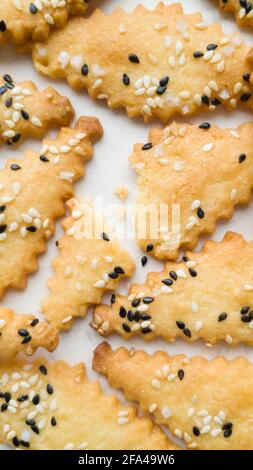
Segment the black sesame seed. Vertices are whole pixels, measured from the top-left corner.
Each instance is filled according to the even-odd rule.
[[[116,266],[114,269],[114,271],[118,274],[125,274],[125,273],[124,269],[120,266]]]
[[[245,161],[246,159],[246,155],[245,154],[241,154],[239,157],[239,163],[241,163]]]
[[[143,298],[143,302],[144,304],[148,304],[152,303],[155,299],[154,297],[150,297],[148,296]]]
[[[225,438],[229,438],[232,434],[232,428],[230,429],[228,429],[224,431],[223,435]]]
[[[137,310],[134,315],[134,319],[137,323],[138,322],[142,319],[142,316]]]
[[[134,312],[133,314],[132,310],[129,310],[127,314],[127,318],[131,323],[134,319]]]
[[[170,276],[173,280],[177,280],[177,276],[176,272],[172,271],[170,272]]]
[[[210,122],[204,122],[198,126],[200,127],[198,128],[203,129],[210,129],[211,125],[211,124],[208,123]]]
[[[22,403],[27,400],[28,400],[29,396],[27,395],[20,395],[17,399],[18,402]]]
[[[5,396],[4,396],[6,403],[9,403],[11,399],[11,395],[10,392],[5,392]]]
[[[0,398],[4,398],[5,397],[5,393],[1,392],[0,393]]]
[[[193,57],[196,58],[200,58],[204,56],[204,53],[200,51],[196,51],[193,53]]]
[[[118,278],[118,274],[116,272],[112,272],[107,275],[112,279],[117,279]]]
[[[123,322],[122,327],[124,331],[129,333],[131,330],[131,329],[128,324],[124,323]]]
[[[25,336],[21,343],[22,344],[26,344],[31,341],[32,337],[29,335],[30,336]]]
[[[127,314],[126,309],[122,306],[121,306],[119,311],[119,315],[121,318],[125,318]]]
[[[32,425],[34,426],[31,426],[31,430],[38,435],[39,435],[39,430],[37,426],[36,425]]]
[[[30,443],[27,441],[21,440],[20,443],[21,446],[28,448],[30,448]]]
[[[111,305],[115,303],[116,299],[116,298],[115,294],[112,294],[111,299]]]
[[[179,329],[183,330],[185,327],[185,326],[184,322],[180,321],[176,321],[176,324]]]
[[[54,393],[54,390],[51,384],[47,384],[47,392],[50,396],[51,395]]]
[[[150,315],[146,314],[141,314],[141,320],[146,321],[151,319],[152,317]]]
[[[148,253],[152,251],[154,247],[154,245],[152,244],[148,244],[146,247],[146,252]]]
[[[207,47],[207,49],[208,51],[213,50],[214,50],[219,46],[216,44],[209,44]]]
[[[19,447],[20,443],[20,440],[16,437],[18,436],[15,436],[12,441],[14,446],[17,447]]]
[[[161,282],[167,286],[171,286],[173,283],[174,282],[170,279],[165,279],[161,281]]]
[[[2,94],[6,93],[7,89],[7,87],[8,86],[4,85],[0,87],[0,95],[4,95]]]
[[[11,97],[7,99],[5,103],[5,105],[7,108],[11,107],[13,103],[13,99]]]
[[[197,272],[193,269],[191,268],[190,267],[189,272],[192,277],[196,277],[197,276]]]
[[[153,144],[151,143],[147,143],[142,146],[142,150],[145,150],[143,151],[151,149],[153,146]]]
[[[169,76],[166,76],[162,78],[159,83],[161,87],[166,87],[169,81]]]
[[[21,110],[21,114],[24,120],[29,120],[29,115],[25,110]]]
[[[224,312],[220,314],[218,318],[218,321],[221,322],[227,319],[228,316],[227,313]]]
[[[55,417],[53,416],[51,419],[51,424],[53,427],[57,425],[57,422]]]
[[[21,168],[21,166],[17,164],[12,164],[11,167],[12,170],[15,171],[22,169]]]
[[[30,226],[26,227],[26,229],[28,232],[35,233],[37,230],[38,229],[34,226]]]
[[[129,86],[130,84],[130,80],[129,76],[125,73],[124,72],[123,77],[122,82],[123,80],[124,85]]]
[[[18,332],[19,335],[23,337],[25,337],[29,335],[29,334],[28,330],[24,329],[19,329]]]
[[[212,100],[211,98],[211,103],[213,106],[217,106],[221,104],[221,101],[217,98],[213,98]]]
[[[203,209],[200,207],[199,209],[198,207],[197,214],[200,219],[203,219],[205,217],[205,213]]]
[[[160,95],[164,94],[167,89],[167,88],[166,86],[162,87],[163,86],[159,86],[156,91],[157,94]]]
[[[240,98],[240,101],[243,102],[247,102],[251,97],[251,93],[243,93]]]
[[[190,259],[186,256],[183,256],[182,259],[184,262],[188,262],[189,260]]]
[[[29,9],[30,13],[32,14],[36,14],[38,10],[35,4],[33,3],[31,3]]]
[[[84,64],[81,70],[81,72],[83,76],[87,76],[89,72],[89,68],[87,64]]]
[[[7,225],[6,224],[2,224],[1,226],[0,224],[0,234],[4,233],[6,231]]]
[[[250,73],[244,73],[243,76],[243,80],[247,82],[249,82],[250,78]]]
[[[141,333],[143,334],[147,334],[151,332],[152,330],[151,331],[150,327],[145,327],[147,328],[142,328]]]
[[[182,369],[181,368],[178,372],[178,376],[181,381],[183,380],[184,376],[184,370]]]
[[[141,263],[143,267],[146,265],[148,260],[146,256],[143,256],[141,260]]]
[[[6,205],[0,205],[0,214],[4,212],[6,208]]]
[[[32,402],[34,405],[38,405],[40,401],[40,397],[39,394],[37,394],[33,397]]]
[[[197,426],[193,426],[192,430],[194,435],[197,436],[201,435],[200,434],[200,430]]]
[[[39,319],[35,319],[31,321],[30,325],[33,327],[34,327],[39,323]]]
[[[3,77],[4,81],[5,81],[11,84],[13,83],[13,81],[10,75],[9,74],[5,74]]]
[[[249,312],[250,308],[249,306],[246,306],[242,307],[240,314],[241,313],[243,315],[247,314]]]
[[[190,338],[191,338],[191,332],[188,328],[184,328],[183,333],[184,331],[185,336],[186,336]]]
[[[140,299],[135,299],[133,300],[131,305],[133,306],[131,307],[138,307],[140,305],[141,301]]]
[[[21,134],[20,133],[16,133],[14,137],[13,136],[12,141],[14,144],[19,142],[20,138],[21,138]]]
[[[42,162],[49,162],[50,161],[49,158],[44,155],[42,155],[39,157]]]
[[[251,317],[249,315],[245,315],[241,317],[241,321],[245,323],[250,323],[251,321]]]
[[[7,403],[3,403],[1,406],[1,412],[5,412],[7,410],[8,406],[8,404]]]
[[[209,97],[207,95],[203,95],[202,98],[202,103],[206,105],[209,105],[210,103]]]
[[[129,54],[128,58],[130,62],[138,64],[140,62],[138,56],[135,54]]]
[[[44,365],[40,365],[39,368],[40,372],[44,375],[47,375],[47,369]]]
[[[0,32],[5,32],[7,28],[5,23],[2,19],[0,22]]]
[[[32,426],[36,424],[34,420],[32,419],[28,419],[24,422],[29,426]]]
[[[102,239],[106,241],[110,241],[108,234],[105,232],[104,231],[101,235]]]
[[[223,432],[224,430],[231,429],[233,427],[233,423],[229,422],[226,423],[225,422],[223,426],[222,427]]]

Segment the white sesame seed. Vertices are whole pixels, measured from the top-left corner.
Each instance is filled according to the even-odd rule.
[[[160,390],[161,388],[161,382],[160,384],[159,380],[155,379],[152,379],[151,382],[152,387]]]
[[[149,412],[152,413],[156,410],[158,406],[156,405],[158,404],[153,403],[155,404],[151,404],[149,407]]]
[[[214,146],[214,144],[212,143],[209,143],[205,144],[202,148],[202,149],[204,152],[208,152],[212,150]]]

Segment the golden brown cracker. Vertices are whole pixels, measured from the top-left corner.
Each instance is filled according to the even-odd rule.
[[[226,12],[232,12],[235,16],[237,22],[239,26],[242,26],[253,27],[253,5],[251,0],[219,0],[219,4],[221,11]]]
[[[24,352],[26,355],[30,356],[36,352],[37,348],[41,347],[45,348],[49,351],[53,351],[57,347],[58,341],[56,330],[50,325],[44,322],[40,322],[35,316],[24,314],[16,314],[10,309],[1,306],[0,311],[0,364],[13,360],[19,353]]]
[[[62,96],[52,88],[48,88],[40,92],[34,83],[30,81],[16,83],[8,73],[0,77],[0,144],[5,142],[8,146],[19,143],[27,137],[34,137],[39,138],[43,137],[49,128],[56,125],[65,126],[69,124],[74,115],[74,111],[68,98]]]
[[[158,352],[150,356],[143,351],[133,351],[129,352],[124,348],[120,348],[113,352],[107,343],[102,343],[95,351],[93,366],[96,371],[106,375],[111,386],[122,389],[127,399],[134,400],[139,403],[143,412],[149,412],[153,414],[159,424],[166,425],[175,436],[184,439],[188,449],[211,450],[252,450],[251,427],[253,411],[253,400],[251,391],[253,379],[253,366],[243,356],[231,361],[220,356],[210,361],[198,356],[189,359],[185,355],[170,356],[164,352]]]
[[[250,46],[244,45],[238,33],[226,35],[222,32],[220,24],[216,23],[209,26],[204,23],[202,16],[198,13],[188,15],[184,14],[180,3],[167,6],[160,2],[152,11],[140,5],[130,14],[118,7],[111,15],[106,15],[98,10],[87,19],[73,18],[63,31],[54,31],[46,43],[36,43],[33,49],[33,59],[35,68],[43,74],[52,78],[63,78],[76,90],[86,88],[93,99],[105,99],[110,108],[125,108],[129,117],[142,116],[146,122],[153,118],[158,118],[167,123],[176,113],[185,116],[201,111],[213,111],[221,105],[230,110],[243,103],[252,110],[252,86],[249,82],[252,69],[252,51]]]
[[[109,227],[104,227],[102,217],[96,212],[96,208],[89,202],[84,203],[80,200],[74,198],[68,205],[72,215],[62,223],[66,234],[58,241],[59,255],[53,262],[54,273],[48,284],[50,291],[48,298],[43,302],[42,311],[48,321],[59,329],[70,329],[75,318],[85,316],[89,307],[100,303],[105,292],[116,289],[120,280],[133,274],[135,267],[135,263],[125,249],[121,248],[120,244],[114,239]],[[107,321],[99,326],[104,332],[107,327]]]
[[[116,397],[105,395],[97,382],[88,381],[83,363],[71,367],[63,361],[48,363],[44,358],[40,358],[31,364],[21,361],[15,361],[8,365],[0,365],[0,388],[1,392],[0,437],[1,442],[11,445],[17,449],[44,450],[105,450],[155,449],[172,450],[177,448],[148,417],[138,418],[134,407],[122,405]]]
[[[199,125],[173,123],[164,129],[153,129],[150,133],[147,144],[137,144],[130,159],[131,164],[139,176],[138,181],[138,188],[136,228],[136,235],[141,248],[145,250],[149,244],[154,248],[149,253],[160,259],[176,259],[180,249],[193,249],[201,235],[214,233],[218,219],[232,218],[235,205],[249,203],[251,194],[252,182],[252,168],[253,157],[251,137],[253,128],[252,123],[243,124],[235,130],[227,129],[222,129],[208,123],[203,123]]]
[[[26,151],[23,160],[8,160],[4,169],[0,170],[0,253],[1,259],[0,296],[4,295],[6,289],[11,287],[21,289],[25,288],[27,274],[37,270],[37,256],[46,251],[46,240],[50,238],[54,232],[55,220],[64,214],[64,201],[73,196],[73,182],[84,175],[84,163],[92,157],[92,144],[102,136],[102,129],[98,120],[94,118],[81,117],[74,128],[62,128],[55,140],[46,139],[39,152]]]
[[[253,270],[251,260],[253,256],[253,243],[245,241],[241,235],[229,231],[221,242],[207,241],[201,253],[187,252],[180,263],[167,262],[162,272],[153,272],[149,273],[145,284],[132,285],[127,296],[119,295],[113,296],[111,305],[101,305],[96,308],[91,326],[104,336],[116,331],[126,339],[139,334],[144,340],[150,340],[157,336],[172,342],[179,336],[192,343],[200,338],[210,346],[222,340],[235,347],[240,341],[252,346],[253,310]],[[109,326],[105,332],[100,326],[105,323]]]
[[[71,15],[82,15],[85,11],[87,7],[87,1],[83,0],[36,0],[32,2],[29,0],[1,0],[0,9],[0,45],[6,41],[10,40],[19,45],[22,45],[30,40],[33,41],[45,41],[48,37],[52,29],[63,28]]]

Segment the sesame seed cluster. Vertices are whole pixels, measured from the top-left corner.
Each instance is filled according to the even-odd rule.
[[[235,15],[237,21],[240,26],[248,26],[252,27],[253,25],[253,4],[251,0],[219,0],[220,7],[222,11],[227,12],[233,12]]]

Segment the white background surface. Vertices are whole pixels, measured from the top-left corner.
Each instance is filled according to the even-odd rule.
[[[85,92],[77,93],[70,89],[65,83],[44,78],[38,75],[34,70],[29,56],[18,55],[11,46],[4,46],[0,51],[0,74],[8,73],[16,80],[32,79],[41,88],[51,85],[71,100],[76,112],[76,119],[83,115],[93,115],[99,118],[104,128],[104,137],[95,147],[94,158],[87,166],[87,176],[76,185],[76,195],[103,196],[106,203],[119,203],[113,192],[114,188],[121,185],[128,185],[130,193],[126,203],[133,203],[136,195],[136,176],[127,161],[135,142],[146,142],[149,129],[154,125],[161,126],[160,122],[146,125],[140,120],[129,120],[124,111],[110,111],[105,104],[92,102]],[[60,345],[53,354],[47,354],[50,360],[63,359],[73,364],[80,361],[85,362],[89,378],[99,378],[107,393],[110,390],[105,379],[91,371],[92,351],[103,339],[89,327],[91,312],[87,317],[76,321],[70,332],[62,334]],[[40,269],[34,274],[29,276],[27,288],[23,292],[10,291],[2,301],[1,305],[10,307],[17,312],[25,312],[39,315],[40,303],[47,294],[46,283],[52,272],[50,266],[51,260],[58,254],[54,242],[62,232],[59,221],[56,236],[48,243],[48,253],[40,257]],[[222,354],[229,358],[244,355],[253,360],[253,353],[249,347],[230,348],[223,344],[209,349],[200,342],[190,346],[180,340],[171,345],[161,340],[147,343],[138,338],[125,343],[121,337],[115,335],[107,338],[114,348],[123,344],[127,347],[141,348],[151,352],[161,349],[171,354],[184,353],[190,356],[200,354],[208,358]],[[219,2],[208,0],[181,0],[186,12],[200,11],[208,22],[216,21],[221,22],[226,33],[237,30],[237,26],[232,16],[223,16],[215,6]],[[220,240],[228,230],[239,231],[248,240],[252,239],[253,227],[253,204],[246,208],[238,207],[232,220],[228,222],[220,223],[212,239]],[[233,128],[252,118],[250,113],[237,111],[233,113],[218,111],[212,114],[195,116],[187,121],[199,123],[208,120],[221,126]],[[129,11],[140,3],[152,8],[157,4],[157,0],[90,0],[89,15],[97,6],[106,12],[112,12],[115,7],[120,5]],[[137,261],[137,271],[132,281],[143,282],[148,271],[162,269],[162,263],[156,262],[150,258],[146,267],[141,267],[140,261],[142,254],[133,241],[123,241]],[[40,142],[30,140],[22,144],[15,152],[20,156],[26,147],[40,149]],[[14,154],[13,149],[1,147],[1,165]],[[252,32],[243,29],[242,34],[248,44],[252,44]],[[121,285],[118,291],[125,292],[126,286]],[[200,240],[198,248],[202,246],[204,240]],[[176,1],[165,1],[167,5]],[[39,355],[47,353],[39,350]]]

